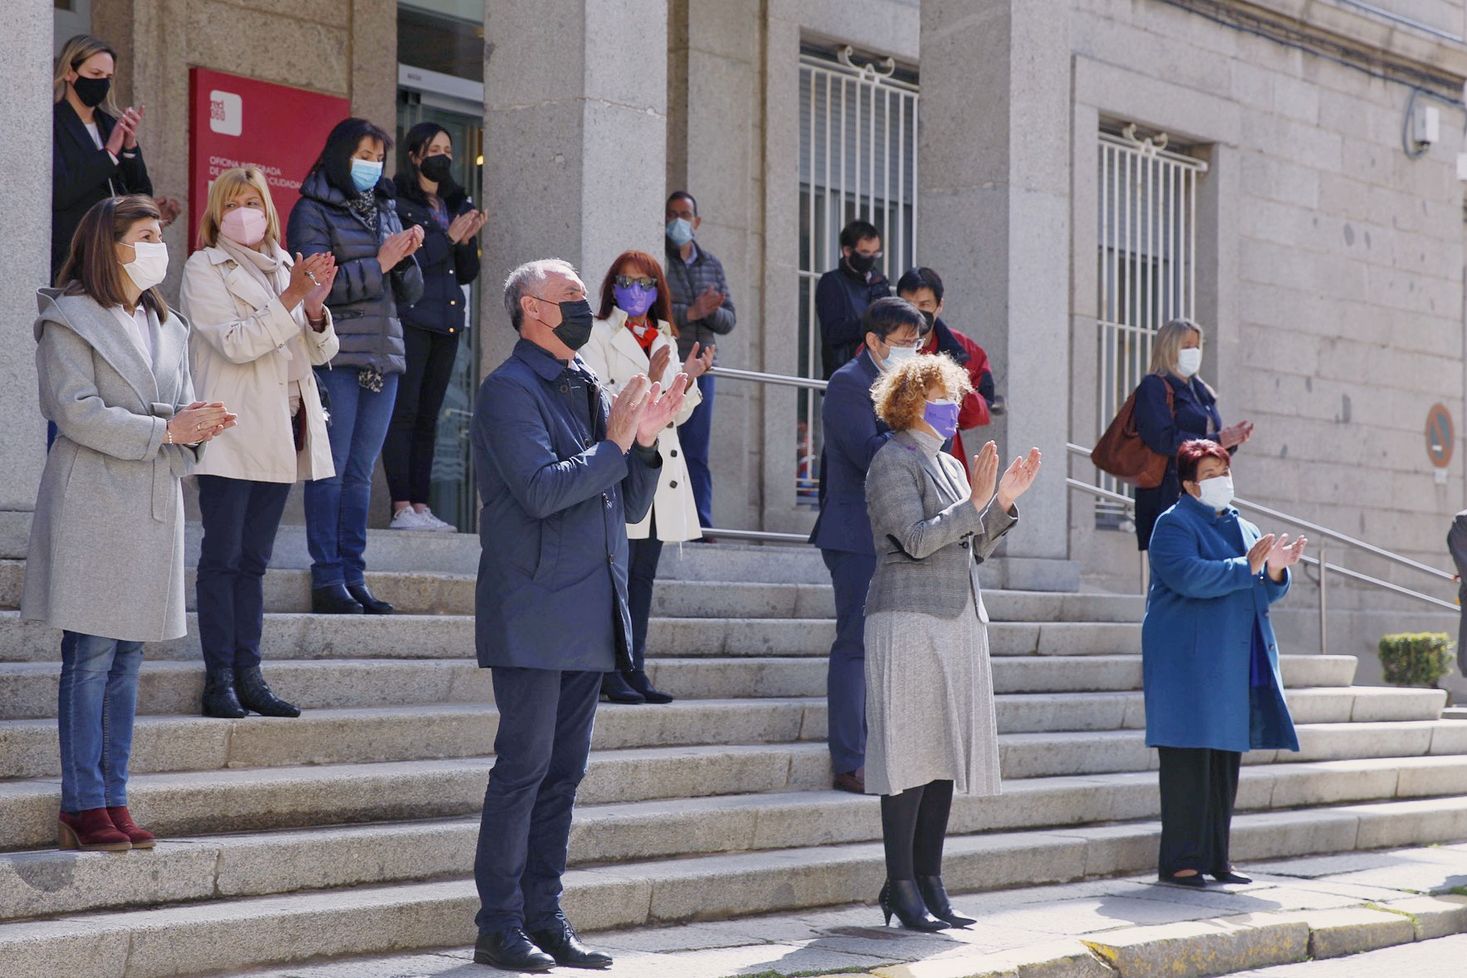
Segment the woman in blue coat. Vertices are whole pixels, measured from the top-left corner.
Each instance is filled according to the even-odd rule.
[[[1233,871],[1229,858],[1229,833],[1242,753],[1254,749],[1299,750],[1279,671],[1277,647],[1268,607],[1288,593],[1291,567],[1299,561],[1307,542],[1302,536],[1290,544],[1285,536],[1264,535],[1230,506],[1233,494],[1229,452],[1214,441],[1196,440],[1183,443],[1175,461],[1182,493],[1177,503],[1157,518],[1149,552],[1151,578],[1142,636],[1147,745],[1159,750],[1162,829],[1158,869],[1160,881],[1196,888],[1205,887],[1204,873],[1223,883],[1252,882]]]
[[[1146,551],[1158,516],[1178,501],[1181,491],[1175,460],[1181,444],[1192,439],[1214,439],[1232,454],[1250,437],[1254,426],[1246,420],[1223,428],[1214,390],[1197,375],[1202,361],[1203,332],[1199,325],[1187,319],[1175,319],[1160,328],[1153,342],[1149,374],[1141,380],[1136,392],[1135,417],[1138,434],[1149,448],[1170,460],[1160,486],[1135,489],[1138,550]]]
[[[393,606],[376,598],[365,585],[365,547],[372,479],[395,405],[398,381],[406,366],[403,329],[398,310],[420,300],[423,290],[422,272],[413,256],[424,242],[422,227],[403,229],[394,204],[394,183],[381,175],[391,137],[365,119],[349,118],[334,126],[318,159],[307,176],[288,221],[287,244],[291,251],[309,255],[330,253],[338,271],[327,299],[340,350],[328,366],[316,368],[317,384],[330,420],[328,430],[335,476],[306,482],[304,496],[308,545],[312,559],[312,612],[391,614]]]

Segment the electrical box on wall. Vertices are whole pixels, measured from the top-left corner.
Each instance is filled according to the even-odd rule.
[[[1440,140],[1440,111],[1434,106],[1418,106],[1413,114],[1412,123],[1412,142],[1419,147],[1431,146]]]

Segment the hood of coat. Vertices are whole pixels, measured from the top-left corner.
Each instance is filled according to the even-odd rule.
[[[350,196],[329,180],[324,169],[315,169],[307,177],[300,187],[300,195],[337,208],[346,208]],[[385,176],[379,179],[374,191],[378,199],[379,208],[390,205],[395,199],[396,192],[393,182]]]
[[[48,325],[56,325],[70,330],[90,345],[133,387],[145,404],[155,401],[158,396],[155,367],[157,363],[171,363],[185,355],[189,326],[171,310],[166,320],[158,322],[153,365],[146,363],[142,353],[124,332],[112,313],[85,294],[68,294],[57,288],[44,288],[37,291],[38,317],[33,327],[33,338],[39,343]],[[150,321],[158,318],[150,313]]]

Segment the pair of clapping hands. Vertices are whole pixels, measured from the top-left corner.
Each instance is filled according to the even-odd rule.
[[[1015,457],[999,479],[999,458],[996,443],[990,439],[973,459],[971,474],[971,502],[975,509],[982,511],[995,496],[1002,510],[1007,513],[1012,509],[1014,502],[1032,486],[1040,469],[1042,456],[1038,448],[1032,448],[1026,456]]]
[[[659,434],[671,421],[681,408],[691,380],[687,373],[679,373],[666,390],[643,374],[634,376],[614,398],[607,423],[607,438],[617,444],[624,453],[631,450],[634,442],[644,447],[650,447],[655,444]]]

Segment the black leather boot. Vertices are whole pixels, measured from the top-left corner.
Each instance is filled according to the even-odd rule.
[[[346,589],[349,594],[363,609],[367,614],[384,615],[390,615],[396,613],[393,605],[377,598],[371,593],[365,584],[358,585],[347,585]]]
[[[264,716],[279,717],[299,717],[302,711],[294,705],[278,698],[264,679],[260,668],[256,666],[238,670],[235,686],[240,704],[247,709]]]
[[[556,965],[556,959],[536,947],[522,930],[516,929],[481,934],[475,943],[474,963],[488,965],[505,971],[526,972],[547,972]]]
[[[312,589],[311,608],[313,614],[362,614],[364,609],[348,591],[344,585],[334,585]]]
[[[974,918],[970,918],[955,911],[946,892],[941,876],[919,876],[915,880],[920,894],[929,912],[935,917],[945,921],[953,927],[962,928],[977,922]]]
[[[888,926],[893,913],[897,916],[902,925],[908,929],[923,932],[935,932],[948,928],[948,924],[929,915],[915,880],[887,880],[878,898]]]
[[[628,686],[642,696],[647,703],[654,704],[667,704],[673,701],[674,697],[654,687],[646,673],[643,669],[636,669],[622,674]]]
[[[641,704],[646,702],[645,697],[629,685],[621,672],[609,672],[604,674],[601,687],[601,699],[608,702],[627,705]]]
[[[246,717],[246,711],[237,697],[233,670],[228,669],[208,670],[202,700],[202,715],[207,717],[236,719]]]

